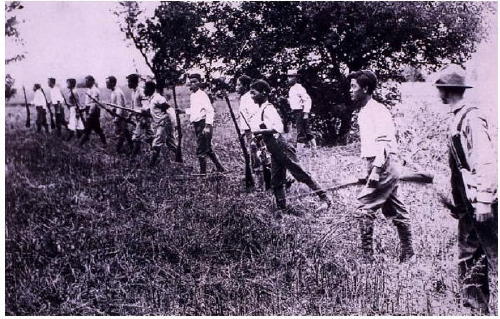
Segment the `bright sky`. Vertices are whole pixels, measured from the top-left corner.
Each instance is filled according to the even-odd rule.
[[[70,77],[81,78],[89,74],[93,75],[102,87],[107,76],[114,75],[124,84],[126,74],[134,72],[136,67],[142,74],[150,74],[149,70],[145,64],[143,58],[133,46],[128,47],[124,35],[119,29],[117,18],[111,11],[119,6],[117,2],[22,2],[25,8],[16,12],[18,20],[25,20],[18,27],[21,36],[25,43],[24,47],[15,46],[12,41],[6,41],[6,57],[12,56],[23,51],[27,52],[25,59],[19,62],[15,62],[6,66],[6,73],[12,74],[16,81],[16,87],[23,85],[30,87],[33,83],[38,82],[45,86],[48,76],[54,76],[60,85],[64,86],[65,79]]]

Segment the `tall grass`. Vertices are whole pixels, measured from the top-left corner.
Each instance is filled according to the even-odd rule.
[[[311,212],[317,205],[316,198],[310,197],[290,202],[304,212],[302,216],[286,216],[281,220],[275,219],[271,211],[273,203],[271,194],[261,191],[249,193],[244,192],[242,156],[224,105],[218,101],[214,147],[231,172],[226,176],[215,176],[203,179],[185,176],[197,171],[192,128],[185,123],[185,165],[169,164],[163,159],[156,170],[146,169],[148,152],[142,155],[144,161],[138,169],[130,164],[128,159],[101,148],[95,137],[84,150],[51,136],[40,135],[24,128],[23,116],[13,110],[7,115],[6,150],[6,312],[12,315],[318,315],[369,314],[467,315],[469,311],[459,305],[455,254],[456,248],[456,223],[438,203],[433,188],[401,183],[401,196],[407,204],[411,215],[417,259],[415,266],[400,266],[397,262],[399,248],[395,229],[381,216],[376,220],[375,237],[376,262],[371,265],[360,265],[357,226],[353,214],[357,188],[344,189],[333,194],[333,210],[316,217]],[[440,155],[444,150],[440,134],[427,138],[419,127],[433,125],[442,129],[442,120],[418,111],[422,105],[413,100],[414,108],[401,107],[394,110],[401,131],[408,131],[405,142],[408,146],[420,137],[432,145],[413,155],[414,149],[402,147],[403,156],[411,156],[410,168],[421,167],[438,173],[438,187],[446,189],[446,164]],[[300,154],[304,164],[326,187],[354,173],[361,167],[357,156],[358,144],[344,147],[320,149],[316,155]],[[294,185],[289,195],[307,191],[303,186]],[[105,126],[106,133],[112,135],[112,126]],[[496,313],[496,292],[492,304]]]

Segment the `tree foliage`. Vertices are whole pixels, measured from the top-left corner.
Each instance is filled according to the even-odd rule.
[[[23,9],[23,5],[18,1],[14,1],[10,2],[5,2],[5,12],[6,16],[5,23],[5,37],[13,39],[15,43],[23,45],[23,41],[17,28],[19,22],[17,18],[13,13],[17,10]],[[5,79],[5,98],[8,100],[15,95],[17,90],[13,87],[15,80],[10,74],[6,74]],[[25,58],[25,54],[17,54],[10,57],[6,57],[5,62],[6,65],[13,62],[19,61]]]
[[[155,52],[156,62],[164,67],[172,63],[165,55],[181,63],[176,65],[186,68],[197,65],[209,73],[218,71],[235,77],[244,73],[254,77],[265,77],[276,90],[276,96],[286,96],[286,70],[299,67],[303,83],[313,99],[313,110],[317,115],[316,127],[327,141],[332,141],[349,130],[352,111],[348,94],[347,73],[366,68],[374,69],[385,88],[378,91],[378,98],[388,104],[399,96],[396,89],[386,85],[392,81],[399,82],[404,80],[401,70],[409,66],[418,70],[423,66],[433,72],[449,62],[463,64],[476,49],[477,44],[485,37],[486,26],[483,22],[485,12],[494,8],[491,4],[475,2],[266,2],[236,2],[162,3],[151,22],[133,27],[135,33],[144,35],[147,39],[141,46]],[[180,51],[188,51],[188,60],[183,54],[167,52],[172,45]],[[186,16],[185,20],[172,20],[171,16],[181,12]],[[179,30],[174,39],[170,39],[172,32],[170,26]],[[284,100],[276,98],[275,104]],[[191,44],[181,45],[185,40]]]

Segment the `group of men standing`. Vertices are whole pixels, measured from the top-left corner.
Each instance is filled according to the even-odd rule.
[[[450,126],[449,152],[452,175],[453,215],[458,218],[459,270],[464,304],[483,313],[488,313],[489,290],[488,273],[497,269],[497,210],[496,159],[486,120],[476,108],[463,103],[464,91],[472,87],[465,84],[465,76],[455,67],[447,68],[435,84],[444,104],[449,104],[453,119]],[[365,164],[363,179],[367,182],[358,196],[359,204],[355,210],[359,223],[362,257],[368,263],[374,261],[373,237],[376,211],[381,209],[383,215],[395,225],[400,242],[400,263],[407,263],[415,260],[409,212],[398,194],[400,167],[398,162],[395,124],[388,109],[373,99],[373,94],[378,84],[377,75],[368,69],[349,74],[351,100],[354,107],[359,110],[358,121],[360,132],[361,157]],[[283,122],[276,108],[269,102],[270,86],[264,79],[253,79],[245,75],[237,78],[236,89],[240,96],[240,124],[249,143],[253,167],[257,168],[258,150],[264,147],[270,155],[271,185],[277,207],[276,216],[295,213],[294,208],[287,204],[285,188],[288,172],[298,181],[304,183],[320,198],[319,212],[331,208],[332,199],[310,173],[302,167],[296,153],[296,143],[305,143],[315,149],[316,142],[310,128],[309,119],[312,102],[306,90],[300,83],[297,70],[289,70],[288,75],[290,87],[288,98],[293,114],[296,135],[291,139],[284,132]],[[127,140],[133,159],[140,151],[141,144],[145,142],[152,146],[151,166],[155,165],[163,145],[173,152],[177,147],[173,138],[176,109],[170,106],[153,81],[146,81],[143,91],[139,86],[139,75],[132,74],[127,77],[128,87],[133,91],[129,109],[135,116],[135,127],[132,134],[129,130],[126,98],[113,76],[108,77],[106,86],[112,92],[109,105],[113,110],[116,133],[118,137],[117,151],[122,152],[123,143]],[[88,140],[91,132],[96,132],[105,146],[107,141],[100,126],[100,110],[103,106],[93,76],[86,77],[87,98],[83,108],[80,104],[74,79],[67,79],[68,96],[67,100],[55,84],[55,79],[49,79],[50,102],[45,100],[43,90],[36,83],[34,102],[38,112],[37,129],[47,129],[46,110],[50,104],[54,106],[57,134],[60,135],[62,125],[69,130],[68,141],[76,134],[82,145]],[[212,147],[215,112],[209,96],[203,91],[201,74],[189,74],[188,85],[191,91],[188,115],[195,132],[200,173],[207,174],[207,158],[213,162],[218,173],[226,171]],[[69,123],[65,120],[63,103],[67,105],[69,112]]]

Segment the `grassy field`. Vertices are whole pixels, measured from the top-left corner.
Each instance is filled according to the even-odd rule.
[[[103,150],[95,136],[83,150],[52,135],[37,135],[33,129],[24,129],[24,109],[6,108],[6,312],[12,315],[335,315],[353,314],[434,315],[466,315],[470,313],[457,302],[458,292],[456,261],[456,222],[437,201],[436,190],[446,191],[448,187],[447,158],[445,144],[446,121],[444,113],[430,113],[437,101],[433,91],[407,87],[403,96],[403,103],[393,108],[401,142],[401,158],[407,160],[407,169],[428,171],[437,175],[434,186],[401,184],[400,192],[411,214],[417,260],[413,266],[400,266],[397,262],[399,250],[396,232],[392,225],[379,214],[375,230],[376,262],[368,266],[359,264],[359,242],[357,224],[353,216],[358,188],[350,188],[335,192],[333,210],[316,217],[311,212],[318,204],[314,196],[290,202],[304,212],[302,216],[287,216],[277,221],[271,212],[272,195],[265,192],[245,193],[242,181],[242,158],[225,103],[217,101],[214,148],[231,173],[224,177],[180,178],[198,170],[194,154],[193,129],[184,122],[184,165],[170,164],[163,160],[155,170],[147,169],[147,153],[141,168],[132,167],[126,157],[114,154],[112,145]],[[320,148],[315,157],[304,151],[300,156],[304,164],[323,185],[328,186],[361,170],[358,143],[342,147]],[[289,196],[308,191],[302,185],[293,185]],[[491,307],[496,314],[497,297],[495,284]],[[181,108],[187,107],[187,94],[180,98]],[[109,120],[104,132],[113,136]]]

